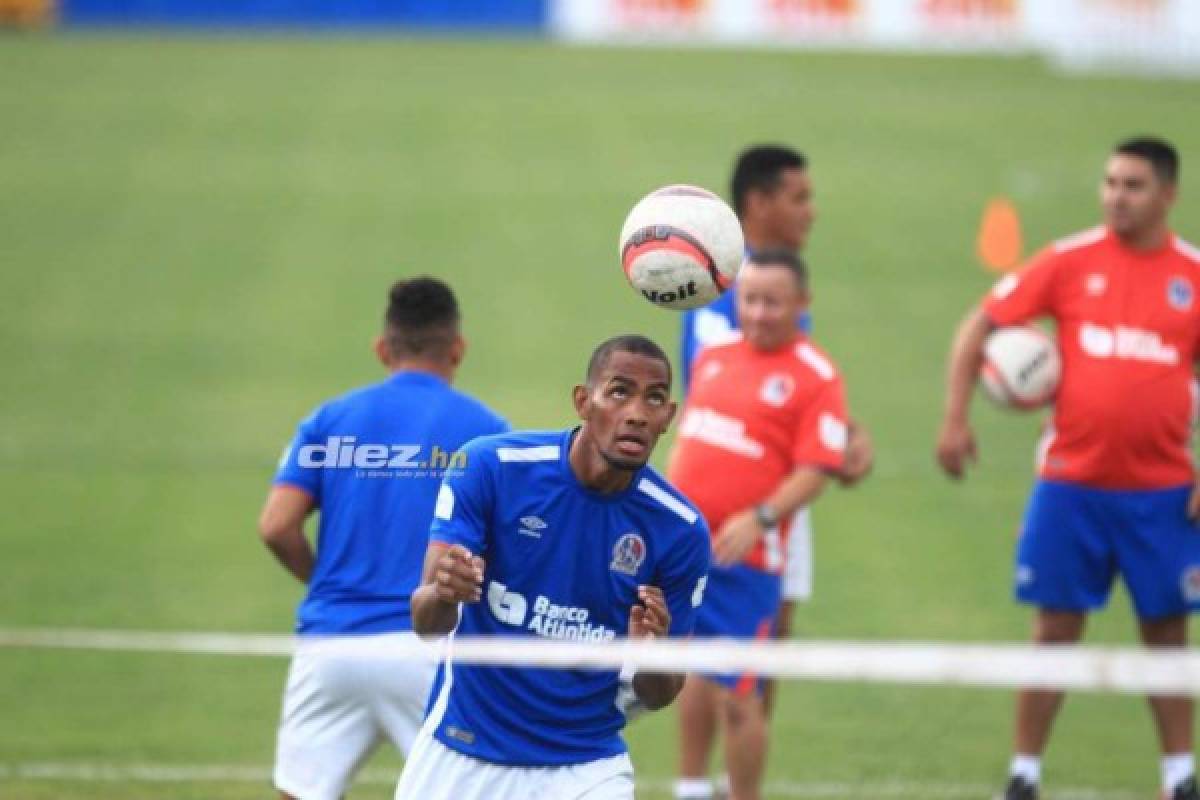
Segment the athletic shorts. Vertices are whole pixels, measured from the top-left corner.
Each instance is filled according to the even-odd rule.
[[[743,565],[726,568],[714,565],[710,570],[702,604],[697,610],[695,637],[722,637],[765,641],[773,636],[781,599],[781,580],[779,576]],[[704,673],[704,677],[741,695],[762,690],[762,680],[754,673]]]
[[[1017,600],[1050,610],[1087,611],[1105,607],[1116,575],[1120,573],[1132,598],[1137,617],[1150,620],[1178,615],[1200,608],[1200,530],[1185,516],[1191,485],[1161,490],[1113,491],[1045,480],[1037,482],[1031,495],[1017,547],[1015,581]]]
[[[782,596],[785,601],[806,601],[812,598],[813,572],[813,540],[810,509],[805,507],[798,510],[793,514],[786,544],[786,558],[783,575]]]
[[[375,651],[374,645],[417,638],[410,632],[302,641],[293,657],[285,690],[277,743],[274,782],[276,789],[303,800],[335,800],[345,793],[357,769],[385,737],[402,752],[407,754],[421,726],[436,667],[435,662],[393,657]]]
[[[445,746],[426,729],[419,737],[403,769],[395,795],[395,800],[634,800],[633,766],[628,753],[574,765],[546,767],[518,767],[495,764],[464,755]]]

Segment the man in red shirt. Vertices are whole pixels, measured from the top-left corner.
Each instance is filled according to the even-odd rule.
[[[743,329],[726,343],[705,347],[694,364],[690,390],[668,472],[669,479],[700,509],[713,533],[714,562],[696,624],[696,636],[770,637],[781,598],[781,574],[790,519],[796,510],[809,505],[823,491],[828,475],[843,468],[848,434],[848,418],[841,377],[832,361],[795,327],[808,304],[807,275],[802,261],[786,249],[752,253],[740,272],[736,286],[737,315]],[[725,755],[733,800],[758,800],[767,747],[767,721],[761,683],[754,674],[737,675],[690,675],[680,696],[681,762],[677,798],[707,792],[706,769],[713,733],[704,722],[717,707],[725,733]]]
[[[1016,553],[1016,598],[1037,607],[1033,636],[1038,643],[1074,643],[1082,637],[1087,613],[1105,605],[1116,573],[1120,573],[1133,600],[1143,643],[1153,647],[1186,645],[1188,613],[1200,607],[1200,533],[1194,522],[1200,509],[1189,445],[1196,409],[1195,367],[1200,341],[1200,252],[1174,235],[1168,227],[1168,213],[1176,198],[1178,155],[1168,143],[1155,138],[1139,138],[1120,143],[1109,158],[1101,191],[1105,225],[1062,240],[1042,251],[1021,272],[1004,277],[960,326],[951,349],[945,415],[937,446],[937,458],[947,474],[958,479],[977,452],[967,410],[988,332],[1044,316],[1055,320],[1064,369],[1052,420],[1039,447],[1039,477],[1032,491]],[[1031,800],[1038,796],[1042,754],[1063,693],[1026,689],[1018,694],[1014,754],[1006,799]],[[1149,699],[1162,747],[1163,797],[1172,800],[1199,800],[1192,751],[1192,701],[1186,697],[1153,696]]]

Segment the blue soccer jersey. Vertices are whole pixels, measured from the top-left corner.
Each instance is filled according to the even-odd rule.
[[[274,482],[299,487],[312,496],[320,514],[314,571],[298,612],[297,631],[302,634],[353,634],[411,630],[410,596],[419,583],[437,491],[444,474],[461,467],[462,447],[474,438],[507,430],[506,422],[480,402],[455,389],[439,377],[424,372],[402,371],[382,382],[353,391],[323,405],[300,424],[294,440],[284,454]]]
[[[461,473],[448,474],[440,493],[430,539],[465,547],[486,561],[482,602],[463,605],[457,632],[466,635],[540,636],[557,639],[602,642],[627,634],[630,609],[636,603],[639,584],[662,588],[671,616],[670,636],[690,635],[701,599],[710,559],[709,535],[702,517],[687,499],[649,466],[638,471],[625,491],[603,495],[580,484],[567,459],[574,431],[512,433],[478,439],[466,448],[467,464]],[[438,740],[455,751],[493,763],[514,766],[557,766],[586,762],[626,752],[619,732],[625,723],[617,671],[502,668],[453,664],[452,656],[444,667],[441,686],[427,722]]]

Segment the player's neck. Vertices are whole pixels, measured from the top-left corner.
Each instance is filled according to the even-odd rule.
[[[568,455],[568,463],[576,479],[586,488],[599,493],[610,494],[625,490],[631,483],[635,471],[616,468],[606,460],[592,440],[584,435],[582,430],[574,436]]]
[[[780,250],[799,251],[793,245],[773,238],[766,232],[757,228],[754,224],[743,221],[743,231],[746,250],[750,253],[756,253],[771,250]]]
[[[457,367],[447,362],[424,359],[407,358],[390,361],[386,366],[390,374],[394,375],[401,372],[419,372],[433,375],[443,379],[448,383],[453,383]]]
[[[1168,244],[1171,234],[1170,229],[1165,221],[1142,230],[1123,235],[1113,230],[1113,235],[1126,247],[1132,250],[1142,252],[1153,252],[1161,249]]]
[[[744,231],[746,250],[751,254],[764,252],[769,250],[786,249],[790,249],[785,244],[777,242],[768,237],[752,233],[749,231]]]

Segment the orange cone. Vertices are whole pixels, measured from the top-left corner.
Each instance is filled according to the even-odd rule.
[[[996,197],[991,199],[986,207],[981,221],[977,242],[977,253],[980,261],[988,269],[997,272],[1008,272],[1020,265],[1023,246],[1019,216],[1014,205],[1006,197]]]

